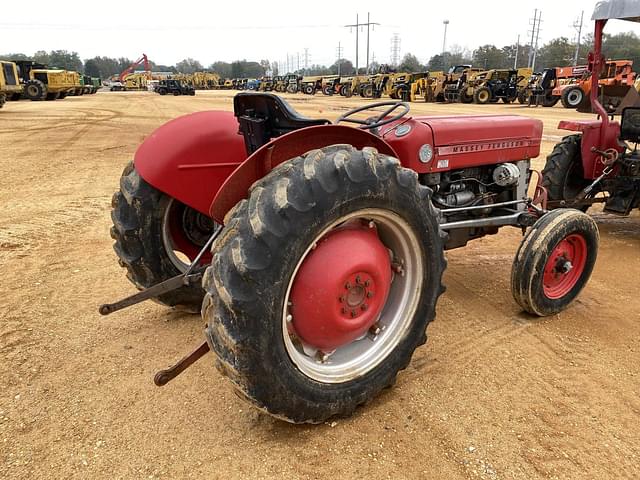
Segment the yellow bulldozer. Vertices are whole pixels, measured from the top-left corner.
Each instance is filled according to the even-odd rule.
[[[66,97],[70,92],[74,91],[75,87],[73,80],[69,75],[67,71],[47,68],[45,65],[30,61],[21,61],[14,62],[17,66],[20,79],[23,86],[23,96],[28,99],[33,101],[46,100],[53,100]]]
[[[0,109],[7,100],[17,100],[20,98],[23,89],[18,74],[18,70],[15,63],[7,61],[0,61]]]

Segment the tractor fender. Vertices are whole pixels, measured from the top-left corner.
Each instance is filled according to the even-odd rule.
[[[278,165],[312,150],[338,144],[347,144],[359,149],[366,147],[374,147],[381,153],[398,158],[396,152],[386,141],[365,130],[341,125],[321,125],[296,130],[279,137],[264,145],[256,151],[240,165],[235,169],[218,190],[209,209],[210,216],[219,223],[224,223],[224,218],[227,212],[241,200],[247,198],[250,187],[256,181],[263,177]]]
[[[134,156],[134,165],[140,176],[155,188],[206,215],[214,197],[227,178],[247,157],[243,136],[238,133],[238,123],[232,111],[202,111],[175,118],[156,129],[139,147]]]

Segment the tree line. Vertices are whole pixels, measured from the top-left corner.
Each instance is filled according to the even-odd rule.
[[[423,65],[414,54],[406,53],[397,67],[397,71],[407,71],[412,72],[445,70],[452,65],[470,64],[484,69],[503,68],[512,68],[516,62],[517,51],[517,68],[528,66],[530,46],[526,45],[507,45],[500,48],[494,45],[486,44],[471,51],[455,45],[443,54],[434,55]],[[11,53],[0,55],[1,60],[31,60],[54,67],[83,72],[89,76],[105,78],[118,74],[131,65],[132,60],[125,57],[115,58],[100,56],[82,60],[77,52],[70,52],[66,50],[53,50],[49,52],[39,50],[32,55],[21,53]],[[277,63],[265,59],[258,61],[239,60],[231,62],[217,61],[206,67],[194,58],[187,58],[173,65],[164,65],[149,61],[152,71],[191,73],[198,71],[210,71],[218,73],[222,78],[261,77],[271,71],[274,75],[288,73]],[[576,45],[566,37],[560,37],[547,42],[539,48],[536,54],[536,70],[540,72],[543,68],[573,65]],[[632,32],[604,36],[603,51],[607,58],[632,60],[636,65],[640,65],[640,37]],[[306,69],[293,72],[303,75],[352,75],[357,72],[351,60],[339,59],[332,66],[312,65]],[[578,64],[586,64],[588,53],[592,46],[592,36],[587,36],[579,51]],[[369,65],[369,72],[376,72],[380,65],[374,62]],[[358,74],[367,73],[365,66],[359,66]]]

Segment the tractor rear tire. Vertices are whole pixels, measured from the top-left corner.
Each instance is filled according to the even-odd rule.
[[[44,100],[47,95],[47,87],[42,81],[38,80],[29,80],[25,83],[24,90],[24,94],[25,98],[33,101],[37,101]]]
[[[129,163],[124,169],[120,182],[120,191],[114,194],[112,201],[112,220],[111,237],[115,240],[114,249],[119,259],[119,264],[127,270],[127,278],[139,289],[147,288],[180,274],[186,270],[187,263],[178,258],[174,252],[167,247],[168,230],[173,223],[166,220],[171,208],[180,208],[182,215],[176,215],[177,219],[182,219],[189,208],[156,189],[141,178],[135,169],[133,163]],[[195,313],[199,311],[205,293],[200,285],[190,285],[164,294],[154,299],[162,304]],[[204,246],[191,242],[190,258],[196,256],[192,253],[198,251]],[[212,233],[213,227],[210,232],[199,232],[202,238]]]
[[[366,146],[361,152],[348,145],[335,145],[307,153],[278,166],[251,187],[248,199],[240,201],[226,216],[226,227],[213,245],[213,262],[206,272],[202,283],[207,293],[202,308],[208,342],[216,357],[216,367],[228,378],[243,398],[270,415],[294,423],[320,423],[334,416],[346,416],[393,384],[399,371],[407,367],[415,349],[426,341],[425,327],[434,319],[437,299],[444,290],[441,280],[444,269],[443,238],[431,200],[432,191],[419,183],[416,173],[400,166],[398,161]],[[394,251],[398,260],[398,243],[392,243],[396,232],[385,223],[384,215],[397,220],[397,231],[411,239],[404,244],[407,270],[414,273],[394,277],[389,295],[377,306],[372,303],[371,314],[383,308],[381,322],[391,321],[376,340],[378,346],[364,335],[338,347],[329,359],[315,360],[320,352],[308,352],[295,332],[311,311],[297,309],[289,301],[299,284],[300,270],[308,259],[325,248],[326,236],[350,230],[382,232],[384,259]],[[358,276],[353,285],[337,280],[337,289],[361,288],[361,298],[376,298],[361,287],[385,291],[377,280],[365,281]],[[336,304],[317,305],[327,313],[326,319],[340,314],[339,301],[353,309],[350,291],[347,297],[335,298]],[[316,292],[322,292],[325,280],[320,280],[321,286],[311,283]],[[348,240],[339,240],[339,245],[349,249]],[[394,311],[393,322],[387,315]]]
[[[550,155],[547,157],[545,166],[542,171],[542,186],[546,188],[548,195],[548,199],[552,201],[565,201],[569,202],[575,198],[581,191],[591,183],[589,180],[584,178],[581,156],[581,135],[572,135],[564,137],[562,141],[556,145]],[[588,206],[578,208],[584,212],[590,208]]]
[[[491,90],[486,87],[480,87],[474,92],[474,96],[473,98],[475,103],[480,104],[486,104],[491,102],[492,98]]]
[[[516,254],[512,268],[511,279],[512,294],[517,303],[528,313],[539,316],[548,316],[561,312],[578,296],[588,281],[596,261],[599,242],[599,235],[597,225],[591,217],[575,209],[557,209],[541,217],[526,234]]]
[[[571,108],[575,109],[584,101],[585,95],[583,91],[580,87],[576,86],[564,90],[561,97],[561,102],[565,108]]]

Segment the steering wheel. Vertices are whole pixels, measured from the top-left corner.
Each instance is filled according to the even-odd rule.
[[[405,116],[410,110],[409,104],[405,102],[388,101],[369,104],[349,111],[339,117],[336,121],[336,123],[344,122],[353,123],[360,125],[360,128],[366,130],[374,129],[398,120]],[[354,114],[364,111],[385,106],[389,106],[389,108],[376,117],[372,117],[366,120],[351,118]],[[390,118],[385,118],[397,109],[401,108],[403,110]]]

